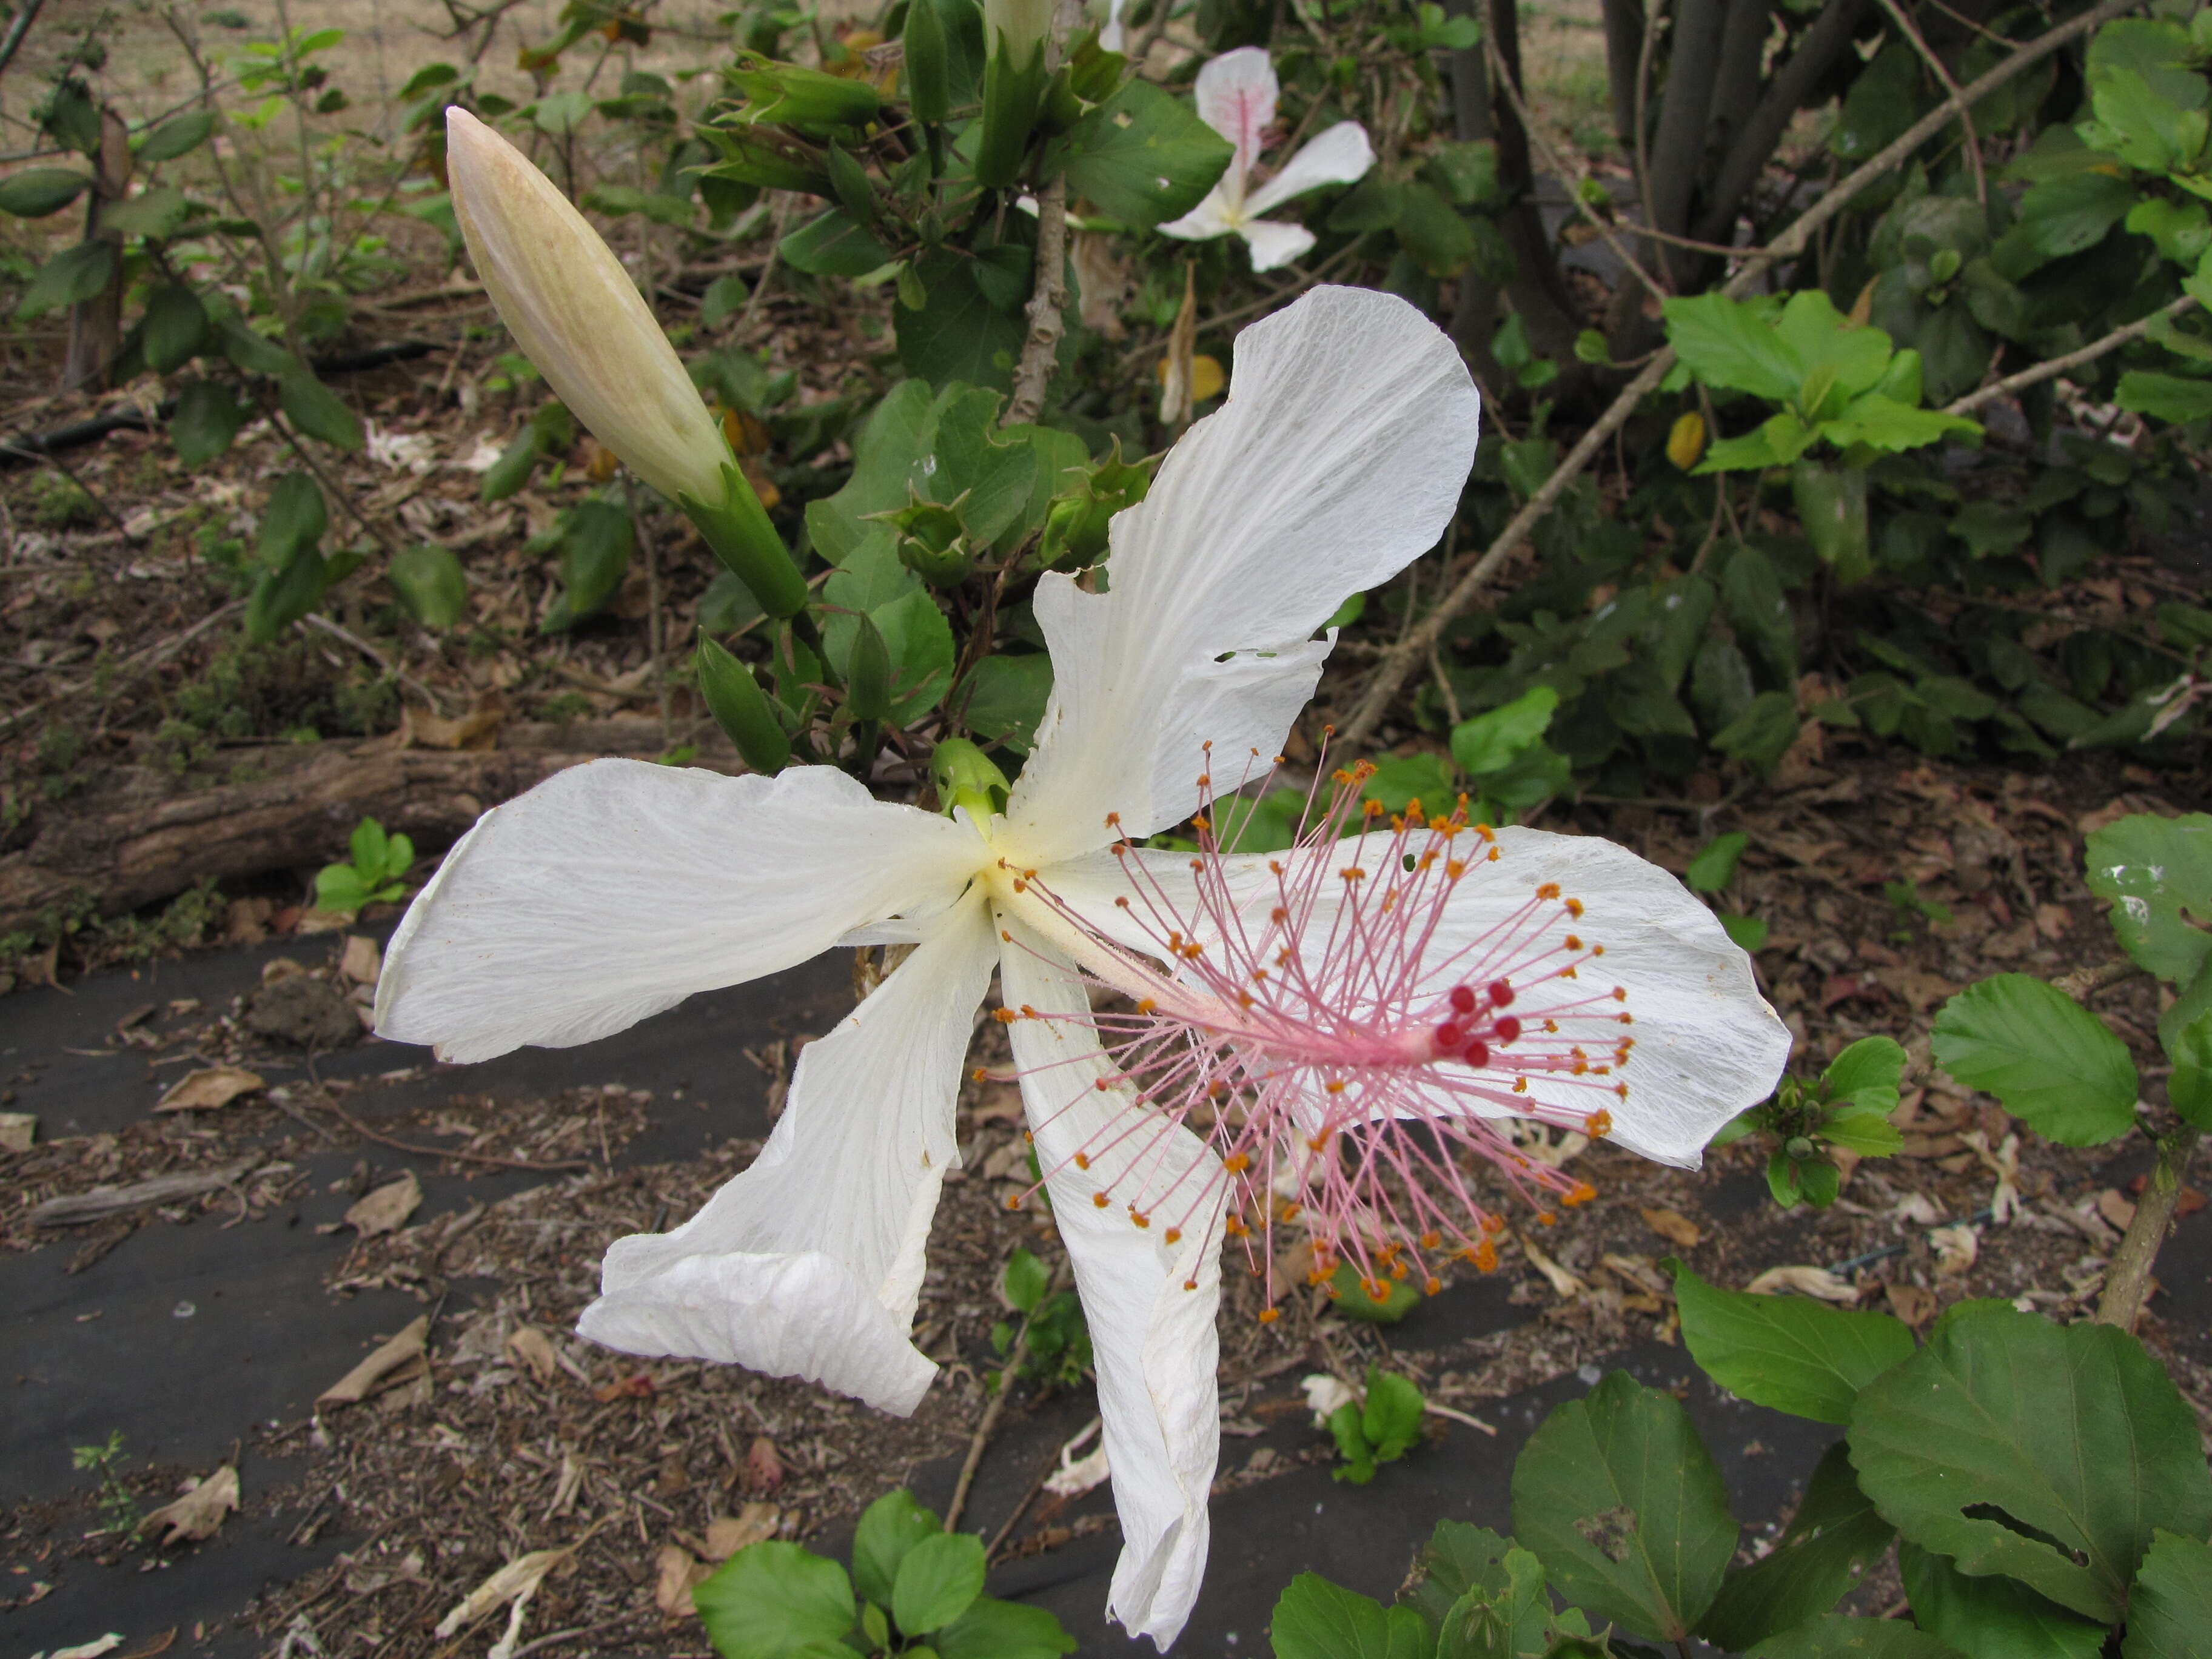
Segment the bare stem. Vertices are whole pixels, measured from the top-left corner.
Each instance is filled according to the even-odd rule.
[[[2183,1177],[2200,1138],[2198,1128],[2180,1123],[2158,1139],[2156,1164],[2120,1243],[2112,1255],[2094,1322],[2132,1332],[2148,1298],[2154,1260],[2172,1222],[2183,1188]]]
[[[2166,319],[2172,317],[2196,302],[2194,295],[2185,295],[2136,321],[2118,327],[2088,344],[2057,357],[2045,360],[1963,396],[1947,407],[1944,412],[1952,415],[1968,415],[1987,404],[2096,359],[2147,334]]]
[[[1012,393],[1001,424],[1009,425],[1033,422],[1042,411],[1046,391],[1064,329],[1066,185],[1064,176],[1056,176],[1039,195],[1038,236],[1033,293],[1027,307],[1029,328],[1013,381]]]

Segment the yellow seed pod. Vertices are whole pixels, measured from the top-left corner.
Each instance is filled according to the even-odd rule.
[[[1705,448],[1706,431],[1704,416],[1695,410],[1680,416],[1671,428],[1666,447],[1668,459],[1680,469],[1687,471],[1697,463]]]

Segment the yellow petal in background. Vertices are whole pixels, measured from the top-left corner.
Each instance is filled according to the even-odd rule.
[[[1704,452],[1706,435],[1705,419],[1700,413],[1691,411],[1680,416],[1671,428],[1666,448],[1668,459],[1680,469],[1686,471],[1694,465]]]

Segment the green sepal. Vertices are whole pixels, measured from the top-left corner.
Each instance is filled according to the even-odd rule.
[[[725,71],[726,78],[744,94],[746,102],[739,115],[750,123],[776,123],[817,134],[839,127],[860,127],[876,119],[881,109],[881,96],[871,83],[743,52],[733,67]]]
[[[951,738],[937,744],[931,757],[931,769],[942,811],[948,815],[957,808],[965,807],[979,825],[1004,812],[1011,785],[1002,770],[971,740]]]
[[[698,642],[696,665],[702,693],[711,713],[750,767],[758,773],[773,776],[791,761],[791,744],[769,700],[749,668],[713,639],[702,635]]]
[[[890,660],[888,647],[879,629],[870,616],[863,612],[858,617],[855,634],[846,663],[847,708],[856,721],[880,721],[888,714],[890,705]]]
[[[678,505],[696,524],[720,560],[749,588],[766,614],[782,621],[803,611],[810,592],[806,584],[750,483],[732,462],[723,463],[724,501],[712,507],[686,495],[679,497]]]
[[[986,60],[981,134],[972,169],[976,183],[988,188],[1003,188],[1016,183],[1051,79],[1045,68],[1043,44],[1040,42],[1019,63],[1002,35],[997,49]]]

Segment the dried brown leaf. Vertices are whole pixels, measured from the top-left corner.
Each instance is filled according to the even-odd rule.
[[[158,1112],[215,1109],[264,1087],[264,1079],[258,1073],[238,1066],[222,1066],[196,1070],[185,1076],[164,1093],[153,1109]]]
[[[1648,1227],[1682,1249],[1693,1249],[1699,1244],[1704,1236],[1701,1229],[1686,1217],[1669,1207],[1645,1207],[1639,1212]]]
[[[417,1317],[401,1331],[369,1354],[337,1382],[318,1397],[317,1407],[356,1403],[365,1398],[379,1383],[411,1360],[423,1357],[429,1325],[428,1315]]]
[[[161,1548],[181,1540],[198,1541],[210,1537],[218,1529],[225,1517],[239,1507],[240,1491],[236,1468],[226,1464],[205,1479],[196,1482],[183,1496],[143,1516],[138,1528],[143,1532],[161,1525],[168,1529],[158,1541]]]
[[[363,1240],[399,1230],[422,1204],[423,1196],[417,1177],[410,1169],[399,1178],[370,1192],[350,1206],[343,1217],[344,1223],[354,1227]]]

